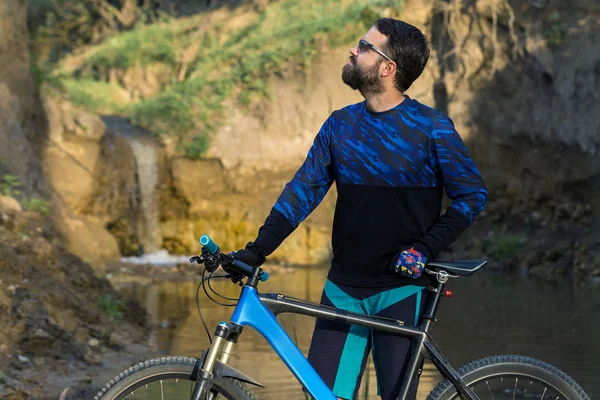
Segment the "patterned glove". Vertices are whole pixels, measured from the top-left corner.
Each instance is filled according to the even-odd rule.
[[[413,248],[409,249],[401,252],[396,261],[394,267],[395,272],[407,277],[411,277],[417,280],[421,275],[427,261],[426,257],[421,253]]]

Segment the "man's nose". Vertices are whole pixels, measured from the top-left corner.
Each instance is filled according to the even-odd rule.
[[[350,53],[355,57],[359,56],[358,55],[358,49],[356,45],[355,47],[354,47],[350,49]]]

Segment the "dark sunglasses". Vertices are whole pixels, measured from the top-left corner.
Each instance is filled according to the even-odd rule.
[[[362,39],[360,40],[359,40],[357,48],[358,48],[359,52],[365,52],[371,50],[375,51],[377,53],[389,61],[394,61],[375,46],[369,42],[363,39]]]

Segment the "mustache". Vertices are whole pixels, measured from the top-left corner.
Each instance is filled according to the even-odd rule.
[[[349,59],[352,64],[355,64],[356,62],[356,57],[351,55],[350,57],[349,55]]]

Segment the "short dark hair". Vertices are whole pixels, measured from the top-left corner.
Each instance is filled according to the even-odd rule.
[[[424,34],[417,28],[409,24],[402,21],[389,18],[381,18],[374,23],[377,30],[387,37],[387,42],[384,48],[384,52],[396,63],[397,69],[394,79],[394,84],[397,89],[402,92],[406,91],[412,84],[422,73],[429,57],[430,51],[429,44]]]

